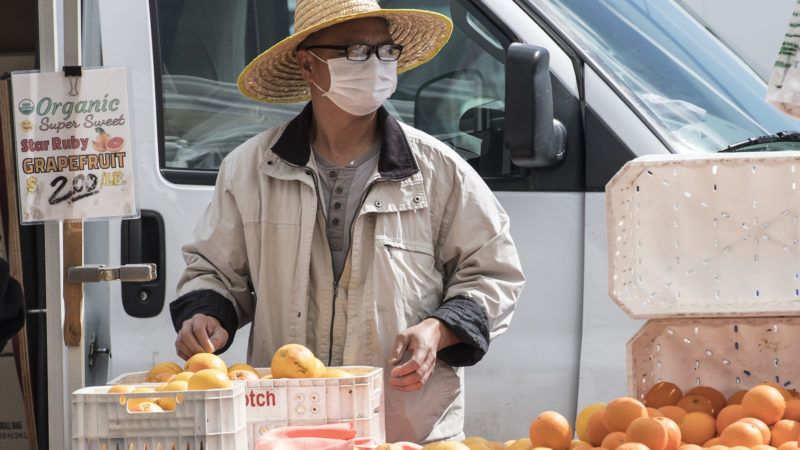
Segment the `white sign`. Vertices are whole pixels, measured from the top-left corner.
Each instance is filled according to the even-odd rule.
[[[125,68],[103,68],[99,69],[83,69],[81,77],[66,77],[63,72],[45,73],[12,73],[12,80],[15,138],[20,199],[21,222],[28,223],[56,220],[90,219],[137,216],[135,197],[132,157],[131,127],[126,74]]]

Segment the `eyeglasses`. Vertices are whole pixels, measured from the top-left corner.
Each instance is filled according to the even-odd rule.
[[[400,57],[403,51],[403,46],[398,44],[381,44],[377,45],[361,44],[352,44],[348,45],[314,45],[303,47],[301,49],[327,49],[344,51],[348,60],[355,61],[365,61],[369,59],[373,53],[377,55],[378,59],[385,61],[397,61]]]

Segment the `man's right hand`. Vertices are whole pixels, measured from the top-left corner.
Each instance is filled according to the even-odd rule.
[[[227,344],[229,337],[227,332],[216,318],[201,314],[195,314],[192,318],[184,321],[175,343],[177,353],[182,359],[187,360],[194,355],[198,353],[213,353]]]

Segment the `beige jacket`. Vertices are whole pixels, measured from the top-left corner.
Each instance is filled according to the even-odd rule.
[[[361,208],[352,226],[352,245],[336,295],[336,304],[346,307],[346,327],[333,327],[326,348],[310,348],[323,360],[333,346],[333,365],[369,365],[384,368],[387,441],[405,440],[423,442],[461,436],[464,418],[463,370],[439,361],[423,389],[409,394],[389,388],[387,360],[397,334],[429,317],[445,300],[460,296],[478,303],[486,313],[489,337],[493,338],[507,330],[524,281],[506,213],[478,174],[448,146],[416,129],[398,123],[381,108],[379,118],[384,134],[378,169],[368,184]],[[333,318],[333,277],[325,234],[318,224],[318,197],[313,170],[309,170],[308,128],[312,120],[310,106],[289,124],[260,133],[229,154],[222,163],[213,199],[195,229],[195,241],[183,248],[187,267],[178,286],[180,296],[211,289],[232,303],[240,326],[252,323],[248,351],[248,363],[267,367],[276,348],[287,343],[308,343],[307,315],[311,297],[322,307],[318,313]]]

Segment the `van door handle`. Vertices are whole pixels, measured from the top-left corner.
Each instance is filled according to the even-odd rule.
[[[86,283],[105,282],[119,280],[125,282],[145,282],[157,279],[157,268],[156,264],[132,264],[116,267],[101,265],[87,265],[68,268],[68,280],[72,283]]]
[[[122,302],[125,312],[132,317],[145,318],[158,316],[164,308],[166,290],[165,229],[164,220],[158,212],[150,210],[141,210],[139,219],[123,220],[121,224],[121,244],[120,263],[126,265],[155,264],[162,270],[155,277],[144,280],[123,280],[121,286]]]

